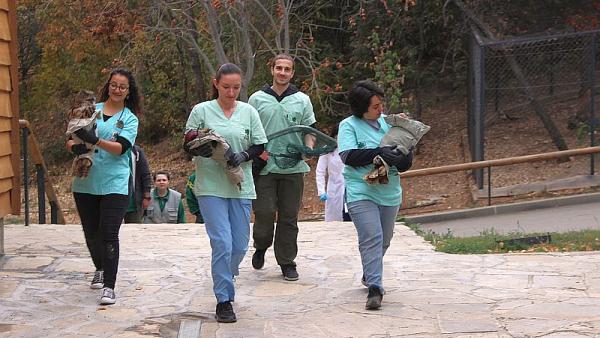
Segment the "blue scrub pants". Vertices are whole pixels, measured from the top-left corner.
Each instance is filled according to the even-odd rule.
[[[235,293],[233,277],[239,275],[239,266],[247,251],[249,242],[251,199],[225,198],[210,196],[198,196],[198,202],[201,213],[204,218],[206,231],[209,237],[212,250],[211,269],[213,284],[213,289],[218,303],[229,301],[234,301]]]
[[[362,200],[348,203],[348,209],[352,220],[357,230],[359,246],[364,277],[368,286],[376,286],[383,292],[382,276],[383,274],[383,257],[389,246],[392,238],[397,214],[400,206],[383,206],[369,200]]]

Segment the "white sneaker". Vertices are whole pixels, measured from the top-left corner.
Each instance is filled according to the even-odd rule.
[[[102,292],[100,300],[100,305],[108,305],[115,304],[116,300],[116,297],[113,289],[106,287],[102,288]]]
[[[94,274],[94,276],[90,285],[90,288],[93,289],[100,289],[104,286],[103,281],[103,271],[101,270],[96,270]]]

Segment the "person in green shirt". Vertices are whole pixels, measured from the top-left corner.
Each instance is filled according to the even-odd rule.
[[[194,193],[194,184],[196,175],[194,171],[188,178],[186,185],[186,200],[190,213],[196,216],[195,223],[204,223],[204,220],[200,211],[196,195]]]
[[[181,193],[169,188],[170,174],[165,171],[157,171],[154,176],[154,180],[155,188],[151,190],[151,201],[146,210],[146,213],[144,217],[144,224],[150,224],[177,223],[185,223],[185,214],[183,206]]]
[[[193,108],[188,118],[185,129],[184,150],[194,157],[196,165],[194,190],[210,241],[212,251],[211,268],[213,283],[213,290],[217,299],[216,318],[218,322],[229,323],[237,321],[232,305],[235,297],[233,278],[239,274],[239,266],[247,251],[249,239],[251,202],[256,196],[250,161],[263,152],[267,139],[257,111],[250,105],[237,100],[242,84],[242,72],[238,66],[227,62],[220,67],[212,81],[213,87],[213,100],[200,103]],[[206,142],[196,147],[189,146],[199,144],[198,129],[207,128],[220,136],[230,148],[225,154],[227,161],[223,163],[223,153],[216,152],[213,160],[213,142]],[[227,171],[238,166],[243,172],[243,179],[239,185],[228,178]]]
[[[290,168],[279,168],[272,155],[267,160],[256,179],[257,198],[253,205],[255,217],[253,236],[255,251],[252,258],[252,264],[255,269],[261,269],[264,264],[264,258],[267,248],[273,244],[275,257],[285,280],[294,281],[299,278],[296,268],[298,226],[297,221],[302,199],[304,184],[304,175],[310,171],[309,166],[302,160]],[[273,76],[272,85],[267,85],[250,96],[248,103],[258,110],[263,127],[268,135],[296,125],[315,126],[316,120],[310,98],[290,83],[294,73],[294,60],[288,54],[280,54],[273,59],[271,72]],[[310,148],[314,147],[315,139],[313,135],[294,133],[268,141],[266,148],[267,153],[288,153],[287,148],[289,144],[305,145]],[[261,160],[255,160],[255,164],[260,164]]]

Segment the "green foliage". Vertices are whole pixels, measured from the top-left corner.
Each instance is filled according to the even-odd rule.
[[[562,251],[592,251],[600,250],[600,230],[586,230],[584,231],[574,231],[565,233],[555,234],[552,235],[552,241],[554,245]]]
[[[467,237],[455,237],[449,229],[446,233],[440,234],[430,230],[423,230],[419,224],[405,224],[410,228],[418,235],[435,246],[436,251],[453,254],[483,254],[517,252],[557,252],[580,251],[591,251],[600,250],[600,230],[590,230],[574,231],[563,233],[533,233],[529,234],[519,233],[511,233],[504,235],[497,234],[493,229],[482,231],[479,236]],[[550,243],[536,244],[528,244],[523,241],[512,241],[510,240],[548,235],[552,238]]]
[[[144,103],[138,141],[154,143],[180,134],[192,106],[207,97],[210,90],[211,68],[220,62],[215,49],[215,36],[211,35],[206,6],[201,2],[158,2],[143,0],[100,3],[90,0],[19,0],[19,39],[21,46],[21,116],[28,119],[50,162],[65,160],[64,149],[65,112],[72,93],[81,89],[96,90],[104,83],[108,69],[118,65],[127,66],[134,71],[143,93]],[[296,57],[296,75],[293,82],[311,97],[320,126],[324,127],[337,122],[349,115],[345,93],[355,81],[370,78],[379,82],[385,89],[390,108],[410,107],[415,84],[439,79],[441,70],[460,73],[462,56],[454,28],[446,29],[442,26],[442,0],[426,1],[388,1],[354,2],[346,0],[295,2],[286,8],[287,1],[272,0],[255,3],[216,1],[209,2],[215,11],[224,52],[231,61],[239,64],[248,72],[252,66],[251,81],[247,87],[249,94],[272,81],[268,59],[283,49],[285,32],[280,28],[285,8],[290,9],[290,53]],[[249,58],[246,48],[247,40],[254,54]],[[244,30],[245,19],[254,26]],[[454,27],[451,14],[448,27]],[[243,32],[251,33],[245,41]]]
[[[156,35],[140,31],[134,36],[132,48],[124,59],[124,63],[135,65],[137,72],[137,78],[144,96],[144,114],[141,118],[140,129],[138,140],[145,143],[156,143],[169,136],[182,134],[187,117],[192,105],[197,102],[196,95],[192,95],[197,89],[193,86],[193,81],[186,70],[189,66],[188,60],[175,39],[169,36],[161,37],[158,44]],[[165,55],[171,55],[168,59]]]
[[[374,78],[384,88],[386,93],[387,109],[392,112],[397,111],[401,108],[402,91],[402,87],[404,83],[404,76],[402,67],[398,61],[400,60],[399,53],[393,49],[393,42],[381,41],[377,32],[373,32],[370,38],[371,45],[370,46],[373,53],[375,55],[373,64]]]

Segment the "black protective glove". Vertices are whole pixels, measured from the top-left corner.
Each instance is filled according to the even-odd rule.
[[[231,167],[236,167],[249,160],[249,154],[244,151],[240,151],[242,152],[232,152],[227,161],[228,165],[233,166]]]
[[[98,143],[99,142],[99,138],[96,134],[96,125],[94,125],[94,126],[91,130],[87,130],[83,128],[75,131],[74,134],[78,137],[83,141],[87,143],[94,144],[94,145]]]
[[[80,155],[88,153],[91,149],[87,148],[85,144],[81,143],[82,144],[73,144],[71,148],[71,152],[76,155]]]
[[[392,147],[389,146],[385,147],[380,147],[381,151],[379,155],[381,156],[386,163],[390,166],[395,166],[401,164],[405,162],[405,155],[400,152],[400,150],[397,150],[395,146]]]
[[[193,156],[199,156],[207,158],[211,157],[213,153],[213,149],[210,141],[201,145],[195,148],[191,149],[189,147],[187,141],[183,146],[184,151],[189,154]]]
[[[397,171],[399,172],[403,172],[408,170],[411,168],[413,159],[413,148],[411,148],[408,154],[404,156],[404,160],[400,162],[402,163],[396,164]]]

